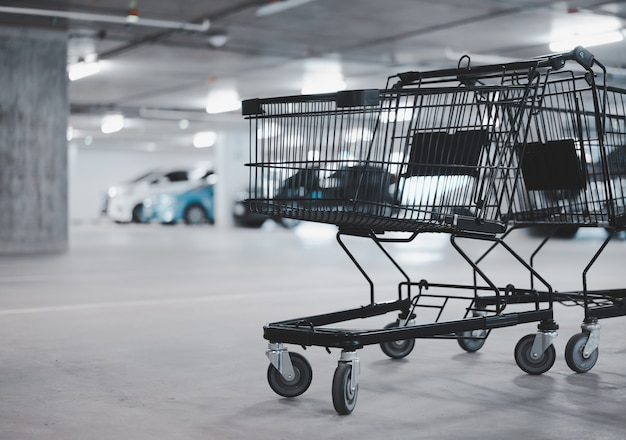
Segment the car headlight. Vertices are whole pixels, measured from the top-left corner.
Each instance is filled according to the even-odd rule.
[[[246,214],[247,210],[246,206],[244,203],[240,202],[236,202],[233,208],[233,211],[234,215],[238,216],[242,216]]]
[[[163,212],[162,219],[163,221],[168,222],[168,223],[173,221],[174,219],[174,213],[172,209],[167,209]]]
[[[169,206],[174,204],[175,200],[175,198],[169,195],[165,194],[164,194],[159,197],[159,203],[162,205]]]

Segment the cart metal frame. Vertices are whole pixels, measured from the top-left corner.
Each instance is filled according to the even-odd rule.
[[[597,362],[600,330],[599,320],[626,315],[626,288],[604,289],[589,289],[588,274],[610,242],[626,229],[626,90],[608,86],[605,81],[606,71],[603,65],[591,56],[587,56],[586,72],[554,72],[546,79],[526,137],[526,153],[541,153],[538,160],[529,154],[530,164],[522,165],[523,175],[513,201],[509,228],[502,236],[503,241],[514,230],[537,225],[551,226],[552,230],[530,255],[529,264],[536,269],[535,258],[560,227],[605,228],[609,234],[591,256],[581,273],[582,282],[580,290],[539,294],[540,298],[568,306],[581,306],[584,312],[581,332],[572,336],[565,347],[566,362],[573,371],[581,373],[589,371]],[[548,168],[563,167],[557,173],[550,173],[535,166],[538,161],[546,161]],[[529,299],[522,296],[508,300],[522,303]],[[481,261],[493,249],[489,249],[477,262]],[[496,302],[498,298],[494,297],[489,302]]]
[[[553,344],[558,328],[553,311],[556,294],[546,279],[505,242],[507,228],[527,224],[581,221],[558,211],[564,206],[551,206],[545,192],[532,199],[529,194],[536,190],[560,191],[549,178],[532,176],[533,166],[523,168],[528,153],[547,141],[556,150],[582,152],[574,141],[548,138],[541,122],[545,112],[554,115],[553,100],[579,92],[565,87],[578,84],[581,69],[598,109],[593,67],[599,65],[589,52],[580,47],[571,52],[502,65],[461,67],[428,72],[406,72],[389,78],[386,89],[359,90],[329,94],[245,100],[242,113],[250,122],[250,194],[256,195],[249,202],[253,210],[267,215],[338,225],[337,241],[370,286],[369,303],[356,308],[275,322],[264,326],[264,337],[268,342],[268,383],[277,394],[291,398],[306,392],[313,376],[310,364],[301,355],[289,351],[284,344],[342,349],[332,386],[333,405],[339,414],[351,414],[356,404],[360,366],[357,350],[377,343],[390,358],[402,358],[410,353],[417,338],[455,338],[466,351],[478,351],[491,330],[537,321],[539,331],[522,337],[515,347],[515,361],[528,374],[542,374],[550,369],[556,358]],[[447,233],[452,246],[474,272],[473,283],[465,285],[412,280],[382,244],[389,241],[411,241],[424,233]],[[370,238],[401,274],[397,301],[377,302],[373,282],[342,239],[345,235]],[[488,242],[507,251],[530,275],[530,287],[496,286],[481,266],[482,258],[474,262],[458,243],[458,239]],[[397,312],[397,319],[383,328],[356,330],[335,325]],[[463,319],[441,320],[441,312],[451,301],[467,301]],[[440,307],[436,320],[423,324],[416,324],[417,311],[424,307]],[[383,238],[385,231],[410,233],[408,239]],[[431,296],[442,299],[443,305],[433,306],[420,301]],[[527,305],[523,311],[504,311],[509,304]],[[580,117],[580,112],[567,108],[566,119]],[[576,188],[578,181],[567,175],[560,177]],[[583,299],[586,311],[592,295],[587,291]],[[544,285],[542,292],[534,288],[535,280]],[[430,288],[445,291],[440,294],[425,293]],[[422,186],[405,186],[413,180]],[[597,117],[598,129],[604,118]]]

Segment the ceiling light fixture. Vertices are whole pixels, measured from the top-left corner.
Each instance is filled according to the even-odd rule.
[[[550,50],[554,52],[562,52],[571,50],[578,46],[590,47],[623,41],[622,26],[621,21],[615,17],[601,15],[585,12],[576,12],[557,17],[552,23]]]
[[[214,131],[207,131],[205,132],[199,132],[195,134],[193,141],[193,146],[196,148],[206,148],[210,147],[214,145],[216,141],[217,135]]]
[[[241,107],[241,100],[236,90],[232,89],[222,89],[220,90],[215,90],[210,92],[207,99],[206,112],[210,114],[215,114],[229,112],[239,110]]]
[[[272,15],[313,1],[314,0],[270,0],[264,5],[259,7],[256,11],[256,15],[257,17]]]
[[[334,75],[326,76],[313,76],[306,80],[305,84],[301,90],[301,94],[305,95],[326,93],[330,93],[344,90],[347,86],[345,82],[341,77],[333,76]]]
[[[132,0],[131,0],[129,4],[129,9],[126,18],[126,22],[131,23],[137,23],[139,20],[139,12],[137,8],[136,1]]]
[[[98,61],[86,62],[88,61],[81,61],[68,67],[68,76],[70,81],[75,81],[95,74],[99,72],[100,68]]]
[[[117,132],[123,129],[125,122],[123,114],[119,113],[113,114],[108,114],[103,117],[101,128],[102,133],[109,134]]]
[[[313,94],[330,93],[344,90],[347,86],[342,71],[341,58],[337,55],[332,55],[322,58],[312,58],[305,61],[303,86],[300,93],[304,95]]]
[[[552,52],[563,52],[573,50],[576,46],[590,47],[614,43],[623,41],[623,35],[621,31],[611,31],[609,32],[605,32],[593,34],[573,34],[566,38],[556,41],[550,43],[549,47]]]
[[[220,31],[216,31],[208,34],[206,41],[214,48],[221,48],[226,44],[228,40],[228,36],[226,32]]]

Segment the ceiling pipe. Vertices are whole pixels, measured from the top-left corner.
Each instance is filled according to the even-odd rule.
[[[206,18],[201,24],[152,19],[139,18],[135,21],[129,23],[126,16],[104,15],[100,14],[66,11],[13,7],[0,6],[0,13],[10,14],[29,15],[40,16],[54,18],[63,18],[71,20],[118,24],[136,26],[142,26],[183,31],[200,32],[206,32],[210,27],[210,21]]]

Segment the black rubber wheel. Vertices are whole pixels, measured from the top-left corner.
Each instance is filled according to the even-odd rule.
[[[289,380],[283,377],[277,369],[271,363],[268,368],[267,375],[268,382],[272,390],[281,396],[290,398],[298,396],[304,393],[310,386],[312,379],[312,369],[308,361],[299,353],[288,353],[292,363],[294,371],[294,375],[293,379]]]
[[[210,223],[210,220],[205,209],[201,205],[197,204],[192,204],[187,207],[184,213],[184,220],[185,224],[190,225],[196,225]]]
[[[487,335],[487,331],[483,329],[478,330],[461,332],[457,334],[457,341],[460,347],[467,352],[472,353],[477,351],[481,349],[484,345],[486,341]]]
[[[529,334],[520,339],[515,348],[515,360],[518,366],[525,372],[532,375],[539,375],[548,371],[553,365],[556,359],[556,351],[553,345],[551,345],[536,359],[531,356],[532,348],[536,334]]]
[[[568,367],[573,371],[579,373],[585,373],[592,369],[596,363],[598,358],[599,352],[598,347],[593,351],[587,359],[583,355],[584,348],[588,340],[589,335],[585,333],[578,333],[570,338],[565,349],[565,357]]]
[[[401,340],[388,342],[384,342],[380,343],[380,347],[384,354],[393,359],[401,359],[405,357],[410,354],[413,349],[415,345],[415,339],[408,339],[406,340]],[[398,322],[394,322],[385,326],[384,329],[397,328],[398,326]]]
[[[334,373],[332,388],[332,398],[334,407],[338,414],[343,415],[348,415],[355,409],[358,393],[358,383],[353,391],[350,384],[352,373],[352,366],[350,363],[340,362]]]

